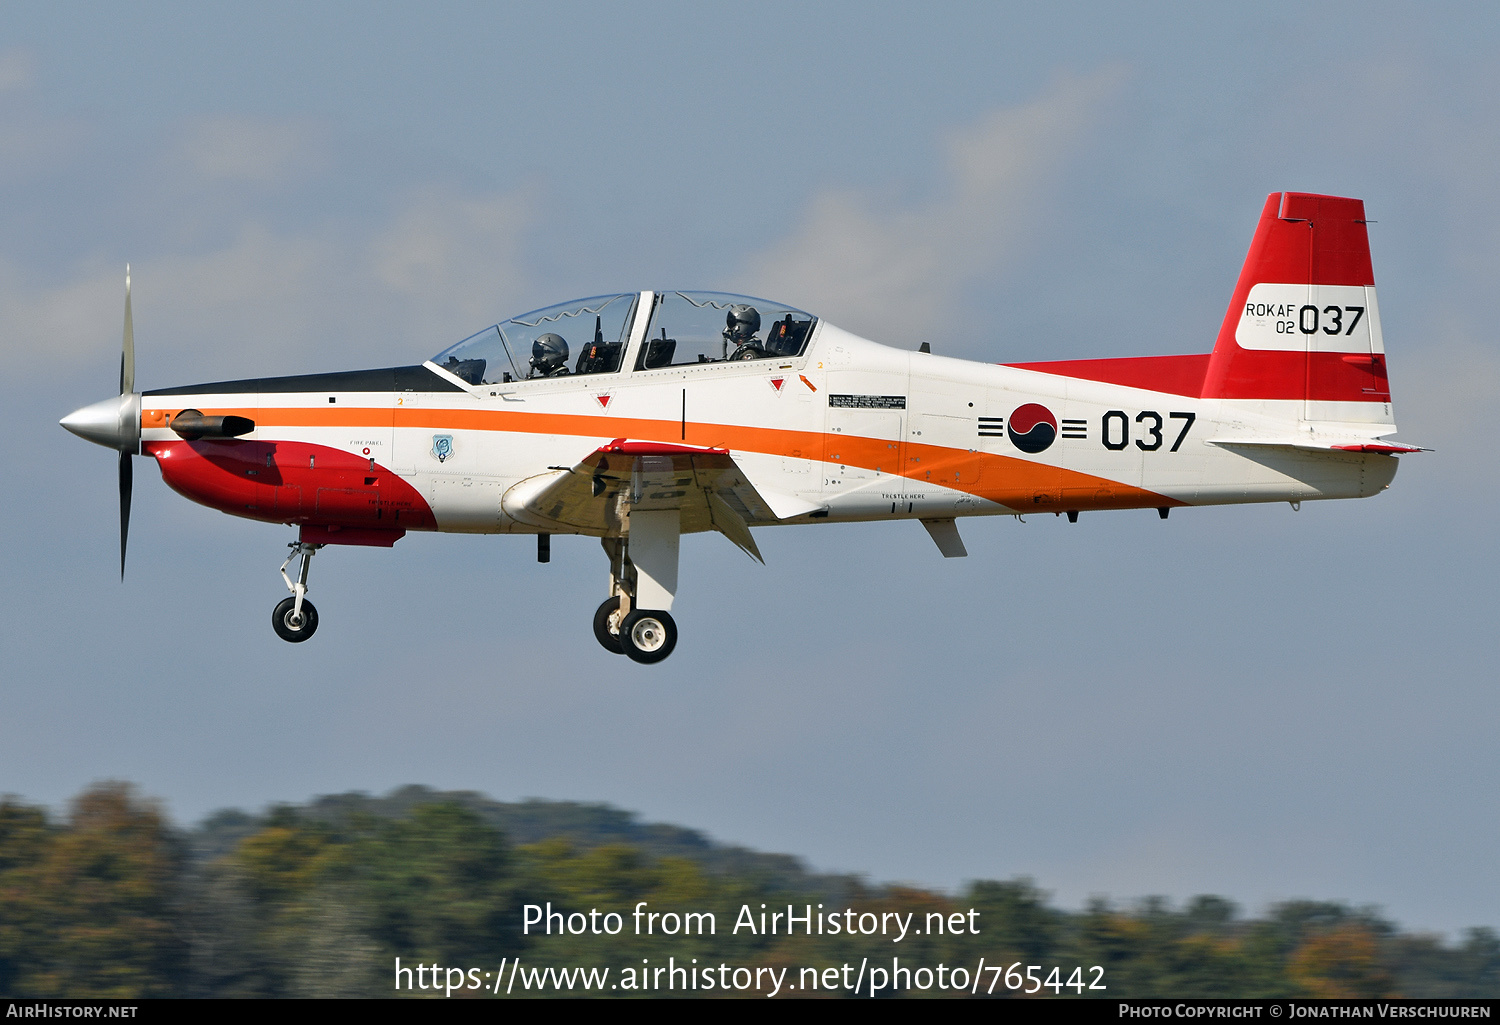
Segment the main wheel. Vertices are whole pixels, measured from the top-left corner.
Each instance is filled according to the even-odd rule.
[[[621,618],[619,614],[621,599],[618,595],[610,598],[600,605],[594,616],[593,627],[596,638],[602,647],[614,654],[624,654],[620,638]]]
[[[624,654],[635,662],[646,664],[656,663],[668,657],[675,647],[677,639],[677,629],[671,616],[666,611],[635,610],[625,617],[620,627],[619,638]]]
[[[313,604],[304,598],[302,604],[300,617],[294,615],[295,597],[287,597],[275,607],[272,617],[273,628],[279,637],[286,641],[295,643],[305,641],[315,633],[318,625],[318,614]]]

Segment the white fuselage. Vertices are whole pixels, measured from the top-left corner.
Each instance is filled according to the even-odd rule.
[[[516,485],[563,469],[615,438],[727,449],[758,486],[796,497],[819,511],[790,518],[792,522],[954,517],[972,515],[1363,497],[1380,492],[1394,476],[1397,461],[1388,455],[1253,445],[1262,439],[1370,438],[1371,424],[1304,420],[1301,401],[1205,399],[889,348],[819,322],[803,356],[631,370],[642,327],[633,332],[621,372],[472,386],[428,363],[428,370],[458,386],[447,391],[146,395],[142,411],[143,443],[178,441],[166,424],[180,409],[247,416],[257,427],[244,441],[287,441],[341,450],[400,475],[428,502],[438,530],[483,533],[562,530],[504,500]],[[1059,423],[1055,439],[1039,452],[1022,451],[1006,429],[1014,412],[1029,404],[1044,406]]]

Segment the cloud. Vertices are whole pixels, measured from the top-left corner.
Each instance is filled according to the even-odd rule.
[[[525,295],[530,278],[521,242],[533,222],[534,203],[528,192],[472,197],[434,191],[422,195],[374,237],[370,270],[377,281],[408,304],[417,324],[432,330],[452,329],[460,319],[474,330],[507,314],[498,312]]]
[[[1435,458],[1446,464],[1445,471],[1465,492],[1488,491],[1497,478],[1493,470],[1498,460],[1488,440],[1473,430],[1475,424],[1487,422],[1495,406],[1495,396],[1500,393],[1500,353],[1488,337],[1457,318],[1439,319],[1430,338],[1420,349],[1398,349],[1391,353],[1393,398],[1401,439],[1438,448]]]
[[[1038,223],[1057,172],[1078,149],[1106,102],[1118,92],[1123,76],[1118,69],[1106,69],[1086,77],[1065,77],[1031,104],[994,111],[969,128],[950,134],[943,147],[943,181],[934,196],[916,204],[897,205],[864,191],[833,188],[814,198],[800,227],[786,239],[751,257],[746,278],[759,293],[803,305],[846,327],[878,338],[921,333],[945,322],[947,312],[968,284],[997,273],[1023,251],[1028,236]]]
[[[368,231],[349,230],[331,222],[305,232],[278,232],[255,220],[247,221],[218,247],[192,250],[173,248],[137,256],[133,267],[135,328],[143,388],[212,378],[297,373],[416,362],[526,303],[526,275],[522,253],[530,206],[523,196],[431,194],[417,198]],[[119,358],[124,264],[96,256],[80,263],[59,283],[41,283],[14,262],[0,260],[0,353],[14,378],[111,366]],[[159,378],[164,364],[175,368],[170,381]]]
[[[229,371],[237,354],[281,351],[291,345],[310,343],[310,325],[298,322],[311,311],[312,282],[338,267],[333,246],[313,239],[279,238],[252,224],[228,245],[212,252],[148,254],[133,266],[137,350],[143,363],[157,362],[164,354],[180,364]],[[123,316],[124,266],[95,256],[76,269],[67,281],[39,286],[13,265],[0,266],[0,301],[5,305],[0,338],[9,365],[18,373],[83,369],[117,360]],[[144,388],[165,383],[142,380]]]
[[[13,262],[0,263],[0,347],[13,378],[43,369],[56,370],[61,366],[72,367],[81,362],[81,357],[104,357],[104,336],[113,335],[112,351],[119,352],[125,267],[112,270],[97,260],[90,260],[63,283],[40,287],[26,280],[26,275]]]
[[[22,49],[10,49],[0,54],[0,93],[28,89],[34,81],[36,61],[33,55]]]
[[[224,116],[203,119],[192,126],[178,148],[179,160],[203,178],[212,181],[231,181],[272,184],[303,175],[324,165],[327,158],[319,139],[318,126],[309,119],[277,120]]]
[[[59,159],[73,149],[85,134],[84,127],[75,117],[42,116],[34,107],[29,93],[35,81],[36,59],[30,52],[18,48],[0,52],[0,97],[13,94],[0,109],[0,180],[9,185],[38,176],[59,164]],[[7,197],[15,204],[16,197]]]

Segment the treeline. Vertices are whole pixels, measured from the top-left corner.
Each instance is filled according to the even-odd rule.
[[[1029,880],[975,882],[958,896],[905,887],[870,887],[856,877],[809,874],[793,858],[716,845],[692,830],[641,823],[614,808],[553,802],[498,803],[474,794],[407,788],[380,799],[346,794],[256,816],[222,811],[191,831],[180,831],[123,783],[93,786],[74,801],[65,822],[13,798],[0,799],[0,996],[237,997],[396,995],[394,966],[439,965],[492,973],[517,956],[529,967],[610,967],[613,980],[643,965],[688,964],[801,969],[872,963],[974,969],[980,964],[1059,967],[1060,996],[1078,995],[1067,981],[1094,982],[1099,965],[1107,988],[1084,996],[1257,997],[1500,996],[1500,940],[1491,929],[1471,929],[1457,945],[1403,932],[1372,909],[1300,900],[1277,905],[1261,918],[1244,918],[1223,898],[1202,895],[1179,907],[1157,898],[1124,908],[1099,901],[1078,912],[1059,911]],[[900,943],[875,935],[761,933],[759,914],[786,910],[908,916],[915,927]],[[522,934],[524,905],[548,905],[580,928],[591,911],[618,913],[618,935],[604,935],[599,914],[582,934]],[[642,900],[648,913],[713,913],[714,934],[683,935],[679,921],[659,919],[652,935],[636,935],[632,912]],[[935,913],[962,928],[917,935]],[[758,928],[731,932],[748,907]],[[1013,995],[1001,977],[995,994]],[[980,993],[998,978],[985,972]]]

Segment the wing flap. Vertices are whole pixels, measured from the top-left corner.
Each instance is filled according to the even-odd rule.
[[[776,521],[822,509],[818,504],[753,483],[728,450],[616,439],[592,452],[572,468],[554,467],[551,473],[517,484],[505,497],[506,512],[536,526],[563,525],[583,533],[615,537],[628,532],[629,511],[679,510],[683,533],[717,529],[753,558],[763,560],[750,532],[751,523]]]

